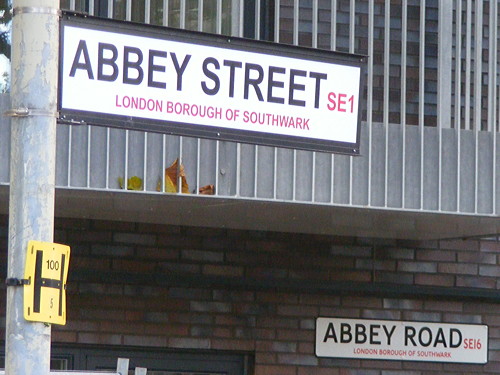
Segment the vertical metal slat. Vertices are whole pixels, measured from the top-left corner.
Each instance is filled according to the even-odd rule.
[[[299,42],[299,0],[294,0],[293,11],[293,44],[298,46]]]
[[[72,126],[69,126],[68,143],[68,159],[67,182],[67,186],[70,187],[71,185],[71,174],[72,154]]]
[[[466,51],[465,60],[465,79],[464,106],[465,104],[464,113],[464,129],[471,129],[470,120],[470,103],[471,97],[470,93],[471,87],[470,89],[471,79],[470,75],[471,69],[471,49],[472,19],[472,9],[471,0],[467,0],[466,19],[466,40],[465,53]]]
[[[456,27],[455,38],[455,61],[456,65],[455,66],[455,128],[457,135],[457,156],[456,154],[457,166],[456,193],[457,199],[456,211],[459,212],[461,203],[461,167],[460,163],[461,147],[461,113],[462,115],[461,106],[461,97],[462,93],[461,86],[461,79],[462,75],[461,70],[462,62],[462,56],[461,52],[462,48],[462,0],[456,2],[456,19],[455,23]]]
[[[331,18],[330,22],[331,22],[330,38],[330,42],[331,50],[336,50],[336,36],[337,16],[337,0],[331,0]]]
[[[216,142],[216,146],[215,169],[215,188],[217,192],[220,191],[219,186],[219,179],[220,169],[219,165],[220,163],[219,159],[220,153],[220,142],[218,139]]]
[[[195,193],[198,194],[201,186],[200,177],[200,173],[201,167],[200,169],[201,163],[201,150],[200,146],[201,144],[201,140],[199,137],[197,140],[196,159],[197,163],[196,172],[196,186]],[[217,190],[215,193],[218,194]]]
[[[169,26],[169,0],[163,0],[163,21],[162,19],[163,26]]]
[[[383,120],[385,131],[385,164],[384,203],[384,207],[387,207],[388,201],[388,176],[389,168],[388,164],[389,154],[389,108],[390,66],[390,0],[385,0],[384,27],[384,84],[383,107]]]
[[[143,191],[147,191],[147,170],[148,150],[148,133],[144,132],[144,150],[143,157],[144,155],[143,164]]]
[[[474,176],[475,182],[474,213],[478,213],[478,196],[479,174],[479,133],[482,129],[482,109],[481,105],[482,99],[482,45],[483,34],[482,32],[483,18],[483,1],[476,0],[475,19],[475,44],[474,48],[475,52],[474,77],[474,120],[475,142],[475,165]]]
[[[144,21],[146,24],[150,24],[151,8],[151,0],[145,0],[145,17]]]
[[[216,9],[217,7],[216,14],[216,32],[217,34],[221,34],[222,32],[222,0],[217,0],[216,3]]]
[[[186,27],[186,1],[180,1],[180,9],[179,22],[179,26],[181,29],[185,29]]]
[[[278,148],[274,146],[273,155],[273,199],[277,199],[277,182],[278,164]]]
[[[258,161],[259,157],[258,156],[259,150],[259,146],[257,145],[254,146],[255,151],[254,158],[254,197],[257,198],[258,196],[257,192],[258,186]]]
[[[113,18],[114,10],[114,0],[108,0],[108,18]]]
[[[106,178],[105,185],[106,189],[109,189],[110,171],[110,127],[106,128],[106,174]]]
[[[373,123],[372,119],[373,115],[373,61],[374,46],[373,48],[374,40],[374,0],[369,0],[368,13],[368,62],[367,73],[368,77],[367,82],[367,117],[368,139],[368,197],[367,201],[369,206],[371,205],[371,194],[372,186],[371,182],[372,180],[371,176],[372,166],[372,130]]]
[[[402,196],[401,207],[405,208],[406,186],[406,111],[407,89],[406,85],[407,71],[407,38],[408,26],[407,28],[408,20],[408,4],[407,0],[403,0],[402,5],[402,15],[401,48],[401,108],[400,120],[402,129],[402,164],[401,168],[402,174],[401,188]]]
[[[131,21],[132,19],[132,0],[126,0],[126,19],[127,21]]]
[[[203,18],[204,14],[203,9],[204,4],[203,0],[198,0],[198,28],[197,26],[198,31],[203,31],[203,25],[204,21]]]
[[[87,160],[86,179],[86,187],[90,189],[90,184],[91,164],[91,132],[92,126],[88,125],[87,128]]]
[[[179,161],[177,169],[177,192],[182,195],[182,177],[180,172],[182,168],[183,162],[183,137],[181,136],[180,135],[179,140],[178,159]]]
[[[281,42],[280,41],[280,10],[281,4],[280,0],[275,0],[275,6],[274,25],[274,41],[277,43]]]
[[[426,9],[426,0],[422,0],[420,4],[419,37],[420,42],[419,55],[419,126],[420,148],[420,209],[424,209],[424,177],[425,173],[424,168],[424,155],[425,141],[424,137],[425,105],[425,29],[426,21],[425,17]]]
[[[241,187],[241,144],[237,142],[236,148],[237,146],[236,152],[236,156],[237,160],[236,161],[236,197],[240,197]]]
[[[124,153],[125,151],[124,176],[123,189],[127,191],[128,179],[128,169],[129,149],[129,130],[125,130],[125,148]]]
[[[255,0],[255,39],[260,40],[261,30],[260,31],[261,18],[260,20],[261,12],[261,1],[259,0]]]
[[[161,179],[161,193],[164,193],[166,189],[166,177],[165,173],[166,165],[166,135],[162,133],[162,160]]]
[[[491,100],[488,104],[493,104],[494,110],[488,128],[493,137],[493,150],[492,175],[493,191],[492,214],[499,214],[496,210],[496,206],[497,198],[496,200],[497,182],[496,172],[497,138],[497,111],[500,107],[495,99],[497,83],[498,65],[498,46],[497,42],[498,34],[498,20],[497,16],[498,12],[498,3],[494,0],[491,4],[490,15],[490,30],[492,30],[492,34],[490,36],[490,42],[492,46],[490,49],[493,61],[489,61],[492,68],[490,74],[492,80],[490,84],[494,89],[492,91]],[[498,95],[499,99],[500,101],[500,95]]]
[[[312,5],[312,48],[317,48],[318,34],[318,0],[313,0]]]

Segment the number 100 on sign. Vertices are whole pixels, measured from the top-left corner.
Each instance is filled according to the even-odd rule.
[[[29,281],[24,287],[24,316],[26,320],[65,325],[66,319],[66,283],[68,271],[70,248],[65,245],[35,241],[29,241],[28,245],[25,272],[25,278]]]

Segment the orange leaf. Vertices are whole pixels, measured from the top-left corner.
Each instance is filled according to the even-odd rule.
[[[179,177],[181,180],[181,192],[185,194],[189,194],[189,187],[186,178],[184,167],[181,163],[179,166],[179,159],[176,159],[165,171],[165,192],[178,192],[178,183]]]
[[[214,195],[215,193],[215,189],[214,185],[210,184],[199,188],[199,194],[204,195]]]

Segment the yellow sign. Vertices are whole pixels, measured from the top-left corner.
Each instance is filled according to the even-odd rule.
[[[34,241],[29,241],[28,245],[24,278],[28,280],[24,287],[24,318],[27,320],[48,323],[66,325],[66,283],[68,271],[70,252],[70,246],[53,243]]]

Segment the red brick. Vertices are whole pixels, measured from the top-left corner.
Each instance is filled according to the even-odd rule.
[[[480,241],[480,247],[481,251],[488,252],[500,253],[500,241]]]
[[[230,326],[248,326],[249,324],[249,318],[242,315],[234,316],[236,315],[217,315],[215,319],[215,324],[217,325]],[[251,322],[254,319],[250,319]]]
[[[251,291],[238,291],[218,290],[213,290],[213,301],[232,301],[239,302],[237,301],[248,302],[253,302],[255,299],[255,293]]]
[[[125,232],[123,233],[113,233],[113,241],[117,243],[121,243],[139,245],[148,246],[152,246],[156,244],[156,235]]]
[[[255,329],[253,330],[254,336],[255,339],[270,340],[272,340],[276,338],[276,332],[274,329],[270,329],[260,328],[259,329]]]
[[[164,324],[144,324],[144,334],[149,335],[161,335],[167,337],[178,337],[182,336],[187,337],[189,334],[189,325],[185,324],[173,323],[168,323]]]
[[[256,365],[255,368],[255,374],[262,375],[296,375],[296,371],[295,367],[289,366],[283,366],[261,365]]]
[[[383,308],[383,301],[381,298],[369,297],[356,297],[350,296],[348,297],[342,297],[343,306],[346,307],[352,307],[373,308]]]
[[[298,348],[298,353],[303,353],[305,354],[314,353],[315,349],[315,345],[314,343],[310,343],[300,342]]]
[[[179,248],[188,248],[186,249],[195,248],[201,248],[201,239],[197,238],[192,238],[186,237],[182,235],[170,234],[172,235],[158,235],[158,245],[161,246]]]
[[[289,341],[257,341],[255,350],[258,352],[279,352],[281,353],[286,352],[293,353],[297,352],[297,343]]]
[[[141,323],[137,323],[132,324],[128,323],[123,320],[119,321],[114,321],[108,320],[110,321],[104,321],[100,322],[100,332],[108,333],[123,334],[132,334],[143,333],[145,324]]]
[[[438,272],[442,273],[463,274],[475,275],[478,274],[478,266],[475,264],[453,263],[442,263],[438,264]]]
[[[309,367],[298,367],[298,375],[340,375],[340,369],[336,368],[327,367],[323,368],[319,367],[313,367],[307,366]]]
[[[436,311],[457,312],[462,312],[463,310],[463,303],[461,302],[457,302],[445,301],[441,300],[439,301],[425,301],[424,303],[423,310],[430,311]]]
[[[368,282],[372,281],[372,275],[370,271],[347,271],[337,270],[331,272],[330,276],[330,280],[335,281],[349,281],[364,282]]]
[[[278,252],[287,250],[287,243],[283,242],[273,241],[254,241],[248,240],[245,242],[246,250],[253,252],[253,251],[258,252]]]
[[[239,277],[243,276],[244,271],[243,267],[232,266],[226,265],[204,265],[202,268],[202,273],[206,275],[220,276],[233,277]]]
[[[315,337],[315,332],[310,330],[306,331],[300,329],[296,330],[278,329],[277,332],[277,337],[275,337],[279,340],[292,341],[300,342],[301,341],[310,342],[314,341]]]
[[[437,264],[432,262],[421,262],[399,261],[398,264],[398,270],[399,272],[430,273],[436,273],[437,271]]]
[[[233,332],[232,330],[228,328],[217,327],[213,329],[213,336],[217,338],[224,338],[228,339],[232,337],[233,337]],[[234,336],[237,338],[245,338],[238,334],[238,330],[236,330]]]
[[[151,336],[129,335],[124,335],[123,340],[124,345],[136,346],[153,347],[166,347],[167,338],[162,336]]]
[[[474,263],[489,264],[493,265],[497,263],[497,256],[495,253],[475,252],[459,252],[458,255],[458,263]],[[500,254],[500,249],[498,251]]]
[[[439,248],[441,249],[458,250],[475,251],[479,250],[479,241],[477,240],[443,240],[439,242]]]
[[[395,259],[393,260],[402,259],[410,259],[408,260],[414,259],[415,255],[415,250],[411,248],[397,247],[385,247],[379,248],[377,247],[375,251],[376,259]]]
[[[248,266],[266,264],[270,263],[270,255],[266,253],[244,252],[226,252],[225,257],[226,261],[232,264],[236,264],[241,265],[243,264]]]
[[[139,272],[146,273],[153,273],[156,269],[156,263],[152,262],[123,259],[112,259],[112,270],[117,271],[133,272],[137,273]]]
[[[420,285],[441,286],[450,287],[454,286],[455,278],[453,275],[446,275],[426,274],[419,274],[415,276],[415,285]]]
[[[181,259],[186,259],[187,260],[203,262],[212,263],[221,263],[224,259],[224,253],[222,252],[203,250],[195,250],[189,249],[191,250],[181,250]]]
[[[272,364],[276,363],[276,354],[272,353],[267,353],[255,352],[255,364]]]
[[[173,337],[168,339],[168,347],[175,348],[198,349],[209,349],[211,346],[210,340],[208,339],[184,338],[179,338]]]
[[[123,340],[123,336],[120,334],[109,334],[85,333],[81,332],[83,333],[78,333],[78,337],[77,342],[81,344],[86,344],[107,345],[120,345],[124,344]]]
[[[97,272],[107,270],[108,272],[111,268],[111,259],[106,259],[95,257],[91,257],[73,256],[72,254],[70,265],[70,277],[71,275],[71,270],[82,269],[91,269]]]
[[[257,326],[263,328],[276,328],[274,329],[283,328],[295,328],[295,329],[299,327],[299,319],[285,318],[278,317],[258,316],[257,319]]]
[[[488,266],[484,265],[479,267],[479,274],[482,276],[488,276],[493,277],[500,278],[500,265],[494,265]]]
[[[318,316],[318,308],[313,306],[295,305],[281,305],[277,307],[277,314],[283,316],[300,316],[304,317],[313,316]]]
[[[255,342],[252,340],[236,340],[226,339],[228,340],[220,339],[213,339],[211,342],[211,348],[216,350],[249,351],[255,351]]]
[[[293,354],[278,354],[277,359],[278,363],[283,364],[292,365],[313,366],[317,366],[319,360],[315,355]]]
[[[176,249],[167,248],[149,247],[141,247],[136,250],[137,256],[143,258],[149,258],[159,260],[172,260],[179,259],[180,255],[180,251]]]
[[[325,295],[321,295],[313,294],[314,295],[306,294],[301,294],[299,298],[301,304],[309,305],[330,306],[338,306],[340,303],[340,297],[336,296]],[[290,304],[295,302],[289,300]]]
[[[436,262],[442,261],[451,262],[456,261],[456,252],[452,251],[440,250],[418,250],[416,253],[416,260],[421,261],[438,261]]]
[[[288,270],[285,268],[268,267],[253,267],[247,270],[246,275],[247,277],[260,279],[264,278],[269,279],[273,278],[282,279],[286,278],[288,275]]]

